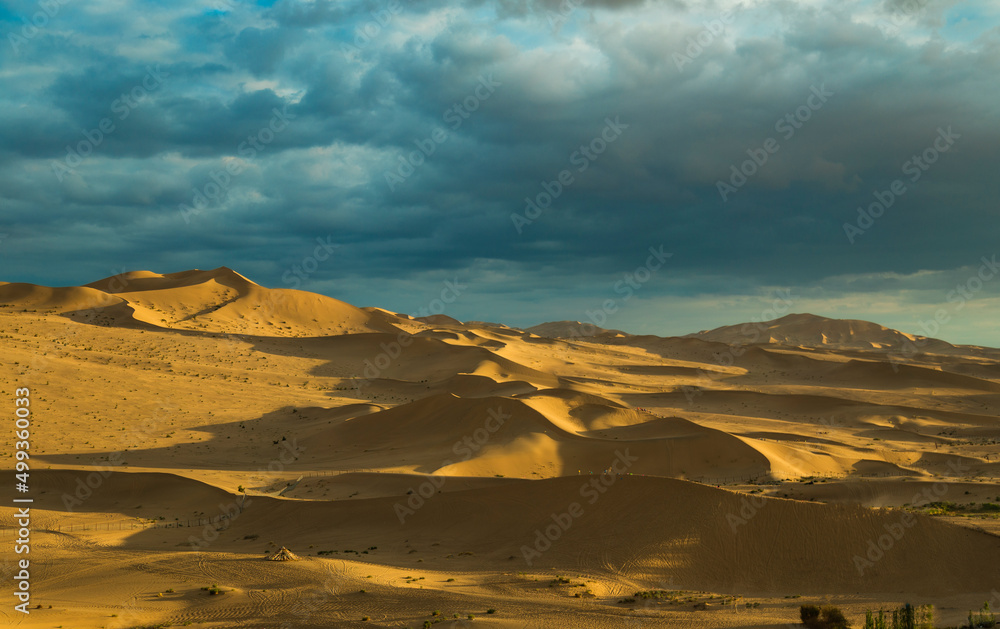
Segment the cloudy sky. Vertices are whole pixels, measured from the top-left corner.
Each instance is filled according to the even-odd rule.
[[[769,308],[870,320],[920,334],[938,313],[936,336],[952,341],[1000,346],[1000,273],[992,264],[1000,250],[1000,6],[991,0],[777,0],[499,0],[243,1],[13,0],[0,6],[0,280],[75,285],[126,270],[175,271],[228,265],[263,285],[305,289],[410,314],[437,308],[444,289],[450,316],[525,325],[558,319],[589,320],[637,333],[677,334],[769,316]]]

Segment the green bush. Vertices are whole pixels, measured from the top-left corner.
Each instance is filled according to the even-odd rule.
[[[908,603],[901,608],[892,610],[890,617],[884,610],[879,610],[877,614],[870,610],[866,613],[865,629],[934,629],[933,610],[933,605],[922,605],[915,608]]]
[[[987,628],[992,628],[997,626],[996,615],[992,613],[988,602],[985,602],[982,607],[975,616],[971,611],[968,616],[970,629]]]

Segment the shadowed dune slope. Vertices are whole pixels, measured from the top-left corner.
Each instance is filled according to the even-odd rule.
[[[630,579],[673,580],[674,586],[702,590],[807,595],[898,591],[939,596],[950,593],[972,592],[982,587],[982,571],[995,571],[1000,561],[1000,537],[901,512],[761,498],[751,503],[745,495],[678,480],[642,477],[618,477],[602,494],[587,483],[592,479],[566,477],[436,494],[399,520],[401,499],[388,497],[330,503],[256,497],[217,542],[219,550],[238,545],[244,535],[272,536],[291,548],[334,547],[358,539],[382,548],[408,541],[418,544],[440,543],[437,553],[472,552],[477,555],[476,569],[488,570],[496,563],[508,569],[527,565],[559,570],[585,569],[614,573],[627,569]],[[176,506],[194,511],[213,508],[219,495],[194,481],[170,475],[115,473],[97,490],[88,505],[109,504],[125,491],[129,498],[152,489],[181,502]],[[564,517],[573,504],[578,517]],[[144,533],[138,533],[130,543],[140,544]],[[549,528],[551,540],[541,540]]]
[[[149,472],[114,472],[104,469],[100,471],[82,470],[35,470],[31,472],[32,486],[40,495],[36,502],[37,507],[59,511],[70,510],[80,512],[107,512],[134,515],[136,506],[141,504],[146,512],[157,507],[166,513],[189,515],[195,507],[214,507],[218,503],[228,503],[238,498],[215,486],[169,473]]]
[[[23,283],[5,283],[0,286],[0,304],[26,308],[52,310],[60,312],[106,307],[121,304],[124,300],[95,289],[86,287],[49,287]]]
[[[436,495],[400,527],[390,499],[352,504],[353,509],[320,508],[331,518],[327,525],[356,529],[364,521],[367,535],[416,536],[448,540],[454,549],[462,548],[501,562],[513,554],[517,565],[524,566],[524,546],[532,549],[539,531],[554,524],[550,514],[564,514],[572,503],[579,503],[585,513],[539,557],[526,553],[536,564],[552,567],[628,570],[633,578],[660,579],[670,576],[683,587],[717,591],[748,591],[805,594],[830,594],[863,591],[902,591],[938,595],[975,590],[983,580],[970,569],[991,570],[1000,560],[1000,538],[920,517],[906,528],[900,512],[876,512],[853,506],[824,505],[767,498],[755,512],[745,507],[746,498],[726,491],[670,479],[627,477],[590,504],[597,490],[586,488],[582,479],[562,478],[503,487]],[[266,516],[271,521],[296,517],[297,507],[285,504]],[[889,534],[889,550],[867,556],[871,546]],[[254,524],[250,518],[237,524],[250,532]],[[891,531],[905,531],[897,541]],[[601,545],[593,545],[595,534],[601,538]]]

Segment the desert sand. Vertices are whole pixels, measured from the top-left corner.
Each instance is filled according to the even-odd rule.
[[[514,627],[784,627],[798,622],[799,604],[834,604],[860,627],[866,610],[933,603],[941,626],[956,626],[985,601],[1000,606],[1000,350],[914,336],[871,323],[800,314],[669,338],[636,335],[565,321],[519,329],[437,315],[420,319],[302,291],[264,288],[229,268],[162,274],[139,270],[72,288],[0,282],[0,327],[5,414],[13,417],[15,388],[31,391],[31,614],[16,612],[9,592],[1,612],[3,625],[29,628],[232,627]],[[4,583],[18,572],[16,510],[7,499],[0,507]],[[0,435],[7,454],[16,449],[13,426]],[[284,547],[292,560],[267,561]]]

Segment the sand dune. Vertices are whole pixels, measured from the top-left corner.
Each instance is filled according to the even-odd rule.
[[[1000,383],[949,372],[908,365],[896,365],[878,362],[852,360],[847,363],[836,367],[827,374],[827,378],[848,380],[860,389],[866,381],[871,388],[878,390],[901,388],[952,388],[962,390],[971,390],[995,392],[1000,390]]]
[[[0,371],[7,390],[30,385],[33,391],[32,476],[36,491],[37,595],[55,604],[20,626],[129,627],[155,624],[278,627],[298,614],[319,583],[329,597],[302,626],[421,626],[435,608],[485,625],[611,627],[649,619],[656,626],[782,626],[797,619],[797,604],[833,598],[859,626],[866,608],[931,601],[955,625],[995,587],[999,537],[977,530],[1000,532],[992,507],[971,514],[916,517],[878,507],[920,508],[915,494],[952,502],[1000,503],[1000,351],[921,339],[871,323],[794,315],[757,326],[730,326],[685,337],[632,336],[564,322],[524,330],[439,316],[416,318],[299,291],[266,288],[228,268],[167,273],[128,272],[76,288],[0,283],[0,320],[7,359]],[[530,549],[575,501],[584,511],[536,558]],[[685,590],[684,601],[628,600],[636,590]],[[628,465],[604,493],[589,484],[625,461]],[[718,606],[722,594],[753,598],[761,607]],[[265,562],[282,545],[301,557],[299,562]],[[13,524],[11,508],[0,506],[0,535]],[[230,521],[238,502],[242,485],[250,505]],[[217,582],[228,591],[214,598],[201,589]],[[556,573],[580,579],[584,589],[555,580]]]
[[[262,334],[270,336],[313,336],[381,331],[397,331],[394,327],[353,306],[328,297],[296,290],[263,288],[225,266],[209,271],[196,270],[162,275],[146,271],[127,273],[103,279],[83,287],[53,288],[19,284],[8,284],[0,289],[0,302],[14,306],[44,308],[85,321],[109,325],[149,325],[157,327],[237,334]]]
[[[58,312],[63,312],[106,307],[122,303],[123,300],[94,289],[86,287],[75,287],[53,288],[31,284],[21,283],[7,283],[0,286],[0,303],[8,307],[13,307],[52,310]]]
[[[443,314],[436,314],[420,317],[416,317],[416,320],[436,326],[445,325],[452,325],[461,326],[462,322]]]
[[[896,350],[908,347],[918,347],[925,352],[947,352],[955,350],[955,346],[940,340],[908,334],[866,321],[833,319],[805,313],[787,315],[775,320],[729,326],[699,332],[688,336],[712,341],[740,345],[759,343],[793,346]]]
[[[137,292],[152,290],[165,290],[202,285],[211,281],[244,292],[251,286],[259,286],[244,276],[227,267],[220,267],[210,271],[192,270],[166,274],[160,274],[149,271],[141,271],[129,272],[109,277],[87,284],[86,286],[109,293]]]
[[[529,569],[540,563],[550,570],[582,570],[619,576],[627,569],[630,579],[671,580],[678,588],[709,591],[817,595],[901,591],[937,596],[977,590],[982,578],[971,566],[988,567],[1000,562],[1000,539],[991,535],[893,511],[874,511],[854,505],[829,505],[770,498],[749,499],[737,493],[672,479],[625,476],[601,494],[589,484],[590,478],[573,477],[517,483],[500,482],[433,495],[400,524],[396,505],[403,496],[359,499],[336,503],[254,497],[213,546],[214,551],[242,550],[246,535],[279,540],[303,556],[309,549],[340,548],[359,542],[378,548],[365,559],[374,565],[390,561],[412,541],[428,569],[449,564],[444,555],[474,552],[476,571],[516,564]],[[123,491],[131,499],[133,488],[158,490],[185,500],[181,508],[193,512],[218,511],[218,497],[191,480],[164,475],[113,474],[86,504],[110,506]],[[567,513],[574,502],[580,514],[538,553],[535,542],[553,522],[552,515]],[[870,544],[897,528],[902,532],[887,548],[869,558]],[[154,545],[164,534],[152,529],[133,536],[129,546]],[[616,534],[599,536],[603,543],[594,547],[592,540],[604,530]]]
[[[220,502],[230,502],[235,499],[232,494],[212,485],[166,473],[144,472],[128,473],[105,469],[100,471],[40,470],[31,475],[40,494],[39,504],[51,510],[62,511],[117,513],[132,517],[156,517],[165,513],[183,513],[190,515]]]
[[[601,328],[591,323],[585,323],[578,321],[555,321],[541,324],[524,329],[529,333],[544,337],[557,338],[577,338],[597,336],[628,336],[625,332],[618,330]]]
[[[737,474],[748,468],[765,475],[769,467],[766,457],[731,435],[678,418],[657,420],[615,405],[594,403],[588,395],[568,396],[566,391],[541,391],[512,399],[499,397],[460,398],[452,394],[440,394],[340,423],[311,438],[312,445],[321,451],[336,449],[344,456],[348,453],[359,466],[367,467],[365,452],[406,452],[398,460],[398,469],[453,475],[503,476],[528,478],[604,470],[618,448],[629,447],[642,461],[636,466],[639,473],[694,477]],[[531,452],[548,454],[531,457]]]

